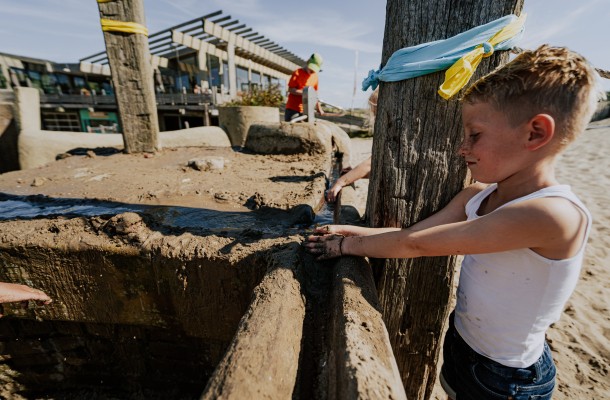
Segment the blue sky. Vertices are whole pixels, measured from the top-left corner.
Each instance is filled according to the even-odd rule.
[[[380,62],[385,22],[385,1],[377,0],[328,1],[310,0],[306,2],[287,0],[144,0],[147,28],[152,33],[217,10],[223,11],[301,57],[306,58],[314,51],[324,55],[324,66],[320,78],[320,96],[324,101],[344,107],[365,107],[368,94],[360,91],[360,83],[370,69],[377,68]],[[96,0],[0,0],[0,52],[27,56],[61,62],[76,62],[83,57],[105,50]],[[525,0],[525,10],[528,14],[525,35],[519,46],[531,49],[542,43],[566,46],[584,55],[597,67],[610,71],[610,51],[607,44],[610,19],[610,0]],[[606,90],[610,90],[610,80],[602,80]]]

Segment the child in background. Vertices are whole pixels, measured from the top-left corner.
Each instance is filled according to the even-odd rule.
[[[334,203],[343,187],[347,186],[360,179],[369,178],[371,167],[371,157],[370,157],[360,163],[355,167],[353,169],[348,167],[342,171],[342,174],[326,192],[326,201],[330,203]],[[371,113],[370,123],[374,125],[374,120],[376,115],[377,109],[378,94],[379,88],[377,88],[370,96],[368,100],[369,106]]]
[[[464,93],[462,110],[464,137],[460,150],[476,183],[463,190],[442,210],[406,229],[329,226],[319,228],[320,236],[310,236],[304,246],[320,259],[351,255],[381,258],[407,258],[427,256],[464,255],[457,293],[457,302],[444,343],[444,364],[441,371],[441,382],[451,399],[550,399],[555,385],[556,370],[545,336],[547,328],[559,318],[566,303],[577,283],[591,222],[589,211],[566,185],[559,185],[554,172],[556,159],[569,143],[584,131],[595,109],[600,92],[597,86],[598,75],[583,57],[566,49],[544,45],[534,51],[526,51],[509,63],[476,82]]]
[[[303,91],[306,86],[310,86],[314,88],[317,93],[318,89],[318,74],[321,70],[323,59],[319,54],[313,53],[308,60],[306,66],[298,69],[293,72],[288,83],[288,96],[285,108],[285,114],[284,119],[287,123],[298,117],[303,115]],[[320,103],[316,102],[315,108],[320,115],[325,115]]]

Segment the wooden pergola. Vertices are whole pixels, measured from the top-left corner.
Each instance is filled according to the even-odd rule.
[[[229,80],[229,96],[234,97],[237,92],[236,66],[248,70],[249,81],[253,71],[279,79],[287,80],[292,72],[305,64],[305,60],[296,55],[228,15],[219,10],[152,34],[148,37],[152,68],[167,67],[169,58],[182,57],[195,53],[198,61],[197,67],[202,71],[208,71],[208,55],[212,55],[227,63]],[[110,75],[107,52],[103,51],[81,59],[80,68],[84,72]]]

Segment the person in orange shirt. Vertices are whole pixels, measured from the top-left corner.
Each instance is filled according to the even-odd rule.
[[[284,121],[290,121],[294,118],[303,115],[303,106],[302,101],[303,89],[307,86],[312,86],[318,92],[318,73],[320,72],[323,62],[322,57],[318,54],[314,52],[309,59],[306,66],[295,70],[292,74],[288,84],[288,96],[285,113]],[[316,109],[322,116],[324,113],[319,102],[316,103]]]

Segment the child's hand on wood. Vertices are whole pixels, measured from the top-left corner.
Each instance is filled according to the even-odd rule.
[[[342,256],[342,243],[344,239],[344,236],[331,234],[323,235],[324,236],[314,235],[308,237],[307,241],[303,245],[310,254],[317,256],[315,260],[326,260]]]

